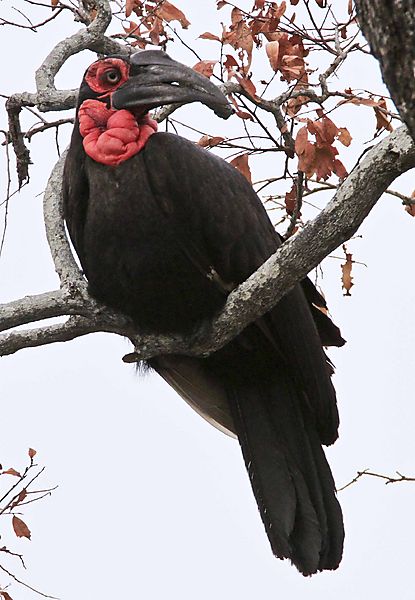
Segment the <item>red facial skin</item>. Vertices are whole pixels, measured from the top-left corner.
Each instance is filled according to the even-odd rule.
[[[157,123],[146,114],[138,118],[131,112],[127,110],[108,109],[102,101],[89,99],[83,102],[78,111],[79,127],[83,142],[84,149],[87,155],[97,162],[110,166],[116,166],[138,153],[145,145],[150,136],[157,131]],[[109,96],[128,79],[129,65],[120,59],[105,59],[92,64],[89,68],[85,78],[90,88],[97,93],[103,92],[101,98]],[[107,79],[108,75],[112,76],[117,72],[120,80],[113,83]]]
[[[87,83],[94,92],[103,94],[103,96],[110,94],[128,80],[129,76],[129,64],[121,59],[115,58],[109,58],[97,61],[90,66],[85,77]],[[108,81],[106,77],[109,71],[115,71],[119,73],[119,79],[116,83]]]

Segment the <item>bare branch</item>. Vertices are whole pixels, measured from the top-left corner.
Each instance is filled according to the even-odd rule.
[[[9,117],[9,123],[10,135],[16,155],[19,186],[28,179],[28,166],[30,162],[29,149],[25,146],[19,120],[19,115],[23,106],[37,106],[40,111],[61,110],[73,108],[76,104],[77,90],[57,90],[54,81],[57,74],[69,57],[83,50],[88,49],[106,54],[112,53],[129,54],[128,48],[103,35],[111,20],[111,10],[108,0],[97,0],[98,12],[97,16],[90,26],[59,42],[48,55],[36,72],[35,77],[37,93],[14,94],[7,99],[6,106]]]
[[[50,595],[48,595],[34,588],[28,584],[21,580],[16,577],[16,576],[1,565],[0,564],[0,569],[3,571],[10,577],[18,583],[23,586],[29,589],[39,595],[43,597],[48,598],[55,600],[59,600],[58,598]]]
[[[30,296],[4,304],[0,305],[0,331],[3,331],[40,320],[72,314],[80,314],[83,306],[83,299],[77,294],[72,294],[66,293],[62,290],[57,290],[51,292]]]
[[[60,158],[54,167],[49,178],[44,196],[44,219],[47,238],[55,268],[61,282],[61,286],[70,289],[76,288],[79,292],[86,287],[86,283],[71,251],[64,227],[62,197],[62,182],[64,165],[67,152],[65,151]]]
[[[205,323],[193,337],[139,336],[128,319],[99,305],[88,296],[84,282],[72,256],[68,267],[64,265],[69,249],[61,218],[60,182],[63,160],[59,161],[48,183],[45,204],[53,207],[48,217],[48,238],[57,268],[65,282],[63,292],[52,292],[55,314],[78,314],[82,317],[70,319],[66,323],[22,332],[10,332],[0,336],[0,355],[9,354],[23,348],[71,339],[95,331],[107,331],[130,337],[135,343],[135,361],[160,354],[179,353],[187,355],[205,355],[217,350],[243,330],[246,326],[269,310],[299,281],[337,247],[352,236],[391,182],[399,175],[415,166],[415,145],[403,126],[371,149],[343,183],[325,209],[299,233],[292,237],[247,280],[231,293],[222,311],[211,323]],[[47,294],[11,303],[5,307],[6,323],[20,324],[51,316],[52,309],[47,308]],[[25,315],[25,302],[30,310],[30,320]],[[1,329],[6,329],[3,315],[0,319]],[[55,218],[60,223],[52,223]],[[13,313],[13,308],[21,314]]]
[[[415,477],[409,477],[404,475],[397,471],[396,472],[397,476],[390,476],[373,472],[368,469],[362,471],[358,471],[355,477],[349,482],[343,486],[337,489],[337,492],[343,491],[354,484],[360,479],[364,476],[368,476],[378,478],[384,480],[386,485],[391,483],[410,482],[415,482]]]
[[[87,334],[97,332],[103,332],[118,333],[121,335],[128,335],[128,331],[123,332],[120,323],[113,329],[110,325],[104,318],[101,324],[99,319],[94,320],[77,316],[68,319],[65,323],[24,330],[14,331],[0,335],[1,355],[9,355],[16,352],[21,349],[25,348],[42,346],[51,343],[69,341]]]

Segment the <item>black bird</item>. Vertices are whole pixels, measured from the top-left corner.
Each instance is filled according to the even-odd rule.
[[[86,72],[80,88],[76,119],[64,172],[64,207],[69,233],[89,283],[90,293],[97,299],[131,317],[141,332],[188,334],[204,320],[212,318],[223,305],[230,290],[246,279],[282,244],[253,188],[233,166],[184,138],[167,133],[158,133],[147,111],[163,104],[201,101],[224,118],[232,112],[225,98],[209,80],[160,51],[152,50],[135,54],[131,58],[111,57],[95,61]],[[336,498],[333,478],[321,445],[331,445],[338,436],[338,414],[330,367],[322,346],[344,344],[338,328],[317,307],[325,302],[307,278],[279,302],[277,306],[219,351],[206,358],[179,356],[160,356],[148,362],[196,411],[217,427],[238,437],[260,513],[275,556],[290,559],[303,575],[338,567],[342,554],[344,532],[341,510]]]

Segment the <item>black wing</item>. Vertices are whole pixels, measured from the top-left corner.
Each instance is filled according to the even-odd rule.
[[[272,225],[261,202],[245,178],[233,167],[214,155],[196,146],[187,140],[170,134],[158,134],[150,139],[144,155],[151,187],[166,221],[166,226],[173,229],[177,238],[188,256],[208,274],[213,267],[224,287],[230,289],[248,278],[279,246],[281,242]],[[326,359],[310,308],[301,288],[297,286],[261,321],[260,326],[271,339],[276,352],[305,390],[316,419],[317,427],[323,443],[332,443],[337,437],[338,419],[334,392]],[[321,304],[321,296],[308,281],[304,286],[313,304]],[[333,325],[332,343],[339,345],[344,342]],[[324,323],[331,321],[326,316]]]

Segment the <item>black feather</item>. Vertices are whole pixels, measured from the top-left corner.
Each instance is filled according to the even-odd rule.
[[[127,314],[136,322],[139,330],[157,333],[188,333],[213,316],[225,302],[228,292],[254,272],[279,246],[281,242],[251,186],[234,167],[183,138],[165,133],[154,134],[141,152],[114,168],[99,164],[85,155],[76,121],[64,173],[64,203],[67,225],[94,297]],[[150,361],[151,366],[175,388],[191,406],[216,426],[238,436],[255,496],[274,553],[281,558],[288,557],[305,576],[324,569],[336,569],[341,559],[343,540],[343,523],[332,476],[320,443],[331,444],[337,438],[338,418],[335,392],[330,379],[330,369],[321,345],[340,345],[344,342],[337,327],[317,307],[325,307],[325,302],[308,279],[284,297],[275,308],[220,351],[205,359],[180,356],[158,357]],[[94,96],[84,82],[79,99]]]

